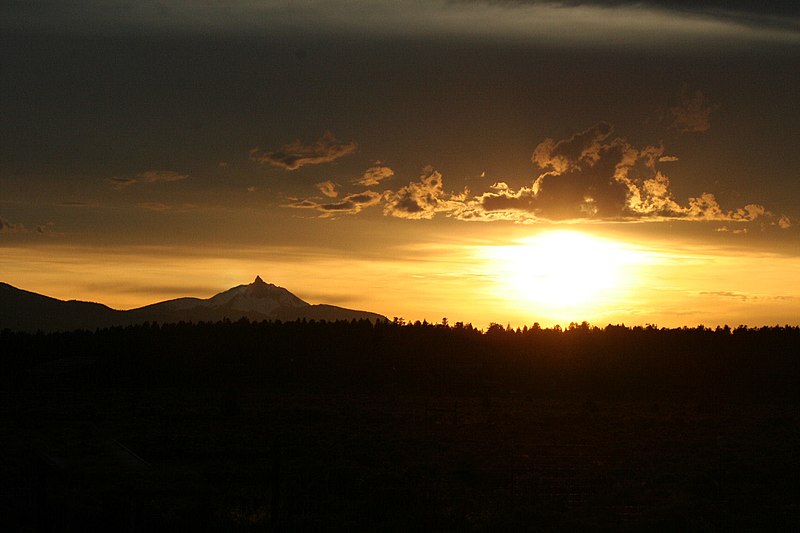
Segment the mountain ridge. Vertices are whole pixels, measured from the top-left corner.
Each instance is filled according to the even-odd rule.
[[[147,322],[170,323],[181,322],[214,322],[225,319],[236,320],[243,318],[253,321],[273,320],[292,321],[300,319],[334,321],[341,320],[366,319],[372,322],[388,320],[385,316],[372,312],[350,309],[328,304],[309,304],[284,288],[264,281],[257,275],[253,283],[239,285],[216,294],[210,298],[182,297],[158,302],[129,310],[117,310],[100,303],[75,300],[62,300],[15,287],[0,281],[0,330],[7,329],[22,331],[65,331],[79,329],[92,329],[129,325]]]

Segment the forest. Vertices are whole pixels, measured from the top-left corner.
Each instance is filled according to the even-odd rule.
[[[668,328],[572,323],[564,328],[489,326],[485,331],[463,323],[406,323],[398,317],[391,322],[345,321],[150,323],[135,326],[53,333],[0,332],[3,456],[0,492],[0,527],[16,531],[163,531],[181,528],[216,531],[375,530],[504,530],[557,531],[583,529],[615,531],[796,529],[800,524],[800,412],[800,326]]]

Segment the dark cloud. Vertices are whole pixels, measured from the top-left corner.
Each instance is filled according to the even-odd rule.
[[[358,145],[354,142],[339,142],[329,130],[317,141],[311,144],[305,144],[298,140],[283,146],[277,150],[265,151],[257,147],[250,150],[250,159],[263,164],[268,164],[288,170],[296,170],[306,165],[322,164],[331,162],[356,151]]]
[[[157,170],[149,170],[136,175],[135,177],[124,177],[114,176],[108,179],[116,189],[122,189],[134,184],[139,183],[172,182],[188,179],[189,175],[171,171]]]
[[[626,7],[647,7],[682,13],[702,14],[711,17],[736,20],[740,22],[750,22],[754,24],[762,24],[773,25],[780,24],[780,18],[800,18],[800,4],[793,0],[781,0],[766,2],[750,0],[694,0],[690,1],[680,0],[564,0],[560,1],[546,0],[518,0],[514,3],[525,4],[555,4],[567,7],[586,6],[594,6],[611,8]]]
[[[139,207],[147,210],[161,212],[166,211],[171,209],[171,206],[163,203],[157,202],[144,202],[138,204]]]
[[[704,192],[681,206],[671,191],[669,178],[658,168],[658,163],[674,161],[678,158],[663,155],[663,146],[649,146],[638,149],[622,138],[609,139],[612,129],[607,123],[601,123],[562,141],[548,139],[537,145],[531,160],[545,170],[531,185],[514,190],[505,183],[497,183],[488,191],[467,201],[465,208],[456,216],[468,220],[494,220],[501,219],[521,221],[549,220],[553,221],[576,220],[676,220],[750,222],[757,220],[768,220],[784,229],[792,226],[787,216],[777,217],[761,205],[752,203],[732,210],[722,209],[713,193]]]
[[[4,218],[0,216],[0,234],[5,234],[22,233],[26,231],[24,226],[21,224],[15,224]]]
[[[679,96],[679,102],[669,110],[672,122],[671,126],[683,132],[706,132],[710,129],[711,125],[710,121],[711,113],[718,108],[718,105],[709,103],[702,91],[698,90],[690,94],[684,86]]]
[[[174,0],[147,2],[76,0],[39,0],[0,3],[0,30],[10,34],[25,33],[82,34],[118,37],[128,35],[219,35],[293,37],[299,36],[363,36],[380,39],[409,38],[439,39],[451,42],[455,39],[522,40],[550,45],[579,44],[612,47],[667,45],[727,45],[733,42],[749,44],[756,41],[797,43],[799,14],[797,5],[786,3],[708,0],[698,2],[657,0],[463,0],[457,1],[373,0],[369,2],[330,0],[323,2],[254,2],[250,0],[231,0],[224,2],[189,2]],[[299,61],[304,58],[305,51],[300,47],[294,55]]]
[[[80,201],[63,201],[58,203],[58,205],[68,207],[92,207],[96,205],[91,203]]]
[[[579,218],[614,218],[623,214],[626,206],[629,189],[626,183],[616,178],[618,166],[630,157],[628,144],[618,140],[608,143],[602,143],[612,132],[610,125],[602,122],[566,140],[557,142],[548,138],[534,149],[532,160],[548,171],[538,177],[531,188],[535,201],[534,212],[541,217],[553,220],[561,220]]]
[[[287,207],[305,209],[312,209],[318,211],[322,217],[332,217],[338,214],[344,214],[351,215],[356,214],[368,207],[376,205],[381,202],[382,194],[372,191],[363,191],[363,192],[347,195],[337,202],[322,203],[309,199],[298,200],[290,203],[283,207]]]
[[[49,223],[38,225],[36,229],[38,234],[49,236],[54,236],[58,234],[54,231],[55,225],[53,222],[47,222]]]
[[[603,121],[593,127],[574,135],[568,139],[558,141],[548,138],[537,146],[533,153],[531,160],[543,169],[548,169],[558,172],[562,172],[576,168],[580,165],[588,165],[597,161],[601,144],[611,133],[614,129]]]

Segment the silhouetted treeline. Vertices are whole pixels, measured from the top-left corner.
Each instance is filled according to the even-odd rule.
[[[4,428],[0,481],[0,531],[359,531],[363,530],[454,531],[616,531],[797,530],[800,429],[800,327],[668,329],[572,324],[565,328],[509,328],[493,323],[485,332],[464,324],[403,323],[395,322],[238,322],[155,324],[50,334],[0,332],[0,427]]]
[[[535,396],[559,393],[623,397],[639,397],[657,394],[743,395],[748,399],[764,396],[796,397],[800,382],[800,328],[793,326],[750,328],[672,328],[609,326],[602,328],[573,323],[567,327],[510,329],[494,323],[485,332],[465,324],[404,323],[398,320],[374,324],[366,320],[347,322],[238,322],[155,324],[53,334],[0,333],[3,374],[19,384],[54,371],[60,361],[77,361],[81,369],[73,373],[89,385],[142,385],[188,386],[221,381],[271,387],[292,386],[300,383],[345,391],[382,389],[388,386],[453,393],[521,393]]]

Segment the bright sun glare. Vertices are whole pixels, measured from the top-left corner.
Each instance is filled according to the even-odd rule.
[[[559,230],[544,232],[533,237],[522,239],[513,245],[485,247],[482,254],[497,278],[499,292],[519,306],[526,306],[537,313],[550,314],[593,314],[606,308],[612,299],[616,300],[633,281],[636,273],[635,265],[644,262],[645,253],[625,244],[574,231]]]

